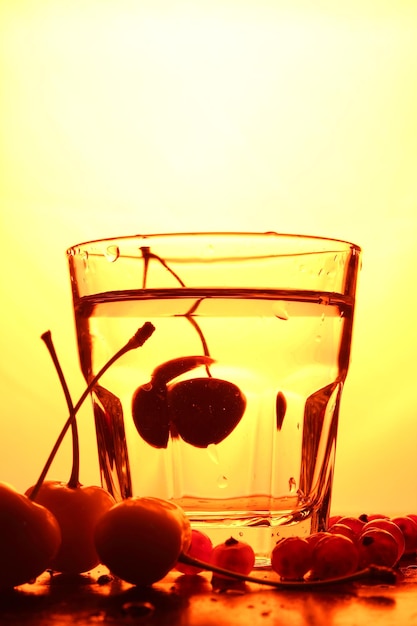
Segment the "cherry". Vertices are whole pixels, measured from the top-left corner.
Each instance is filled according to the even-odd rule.
[[[208,535],[197,529],[192,529],[191,534],[191,542],[186,554],[191,557],[206,562],[210,561],[213,548],[212,542]],[[182,573],[188,575],[194,575],[199,573],[205,569],[201,566],[190,565],[179,561],[176,565],[176,569]]]
[[[333,525],[337,523],[342,517],[342,515],[338,515],[337,514],[330,516],[328,520],[328,526],[329,528]]]
[[[306,536],[306,540],[310,545],[313,549],[317,543],[324,537],[328,536],[332,534],[328,531],[319,531]]]
[[[214,360],[207,356],[199,355],[197,356],[189,356],[173,359],[158,366],[153,372],[149,382],[139,387],[134,393],[132,400],[132,416],[137,430],[141,437],[150,445],[157,448],[167,448],[171,425],[171,420],[167,397],[167,382],[199,366],[212,364]]]
[[[19,493],[9,485],[0,482],[0,589],[9,588],[28,582],[36,577],[49,567],[57,555],[61,545],[62,537],[60,523],[49,509],[34,501],[39,494],[48,471],[68,429],[72,426],[74,447],[78,450],[78,444],[75,421],[76,413],[99,379],[115,360],[127,352],[140,346],[150,337],[154,329],[152,324],[146,323],[103,367],[91,381],[75,407],[72,407],[68,391],[53,348],[49,331],[42,336],[52,356],[65,391],[70,414],[52,450],[37,482],[31,490],[30,497]],[[78,471],[74,463],[71,479],[77,482],[76,491],[78,491]],[[77,506],[77,511],[72,513],[77,517],[80,510]]]
[[[48,331],[42,337],[50,353],[61,383],[70,413],[73,417],[71,425],[72,429],[73,459],[71,475],[67,484],[59,481],[43,481],[26,490],[26,494],[50,510],[55,516],[60,526],[62,538],[60,548],[49,566],[53,569],[65,573],[76,574],[88,571],[99,564],[99,560],[94,543],[94,531],[96,523],[103,513],[111,507],[115,502],[112,496],[101,487],[93,486],[84,487],[79,482],[79,442],[76,418],[68,387],[53,345],[51,335]]]
[[[310,543],[304,538],[293,536],[295,537],[287,537],[280,540],[273,549],[271,557],[271,568],[280,575],[281,579],[294,580],[302,579],[310,569],[312,564],[312,555],[313,549]]]
[[[410,516],[399,516],[391,518],[391,521],[395,523],[401,530],[404,536],[405,544],[404,554],[407,555],[414,554],[417,550],[417,521]]]
[[[142,346],[154,332],[155,328],[150,322],[146,322],[131,338],[131,339],[110,358],[90,381],[83,393],[73,408],[69,397],[67,397],[67,403],[70,407],[69,416],[62,429],[50,453],[31,495],[31,499],[35,499],[38,490],[42,484],[59,449],[69,428],[75,423],[77,413],[102,376],[111,366],[116,361],[129,351]],[[54,352],[53,347],[49,341],[50,335],[49,331],[42,336],[52,356]],[[65,392],[66,386],[63,377],[59,376]],[[56,359],[53,360],[59,372],[59,365]]]
[[[351,526],[337,522],[337,523],[333,524],[329,529],[329,533],[334,534],[343,535],[355,542],[358,536]]]
[[[230,382],[216,378],[211,377],[207,378],[196,378],[179,382],[173,385],[168,392],[168,403],[172,417],[172,421],[175,425],[177,431],[184,441],[199,448],[205,448],[212,444],[217,444],[224,440],[236,427],[243,415],[246,405],[246,401],[242,393],[237,386]]]
[[[12,487],[0,482],[0,555],[1,560],[0,575],[0,589],[14,587],[28,582],[40,575],[50,564],[58,550],[61,542],[61,533],[59,524],[51,512],[44,507],[31,501],[28,497],[19,493]]]
[[[345,564],[337,569],[337,572],[350,571],[344,578],[327,580],[279,581],[254,577],[249,574],[254,565],[255,555],[250,545],[232,538],[214,548],[209,562],[200,560],[190,554],[190,545],[192,534],[188,520],[181,508],[170,502],[156,498],[131,497],[116,504],[102,516],[96,527],[95,534],[96,548],[102,562],[116,576],[132,584],[143,586],[150,585],[162,579],[172,568],[187,565],[213,572],[212,584],[215,589],[225,589],[231,587],[233,580],[241,582],[251,582],[280,589],[320,588],[325,584],[351,580],[359,580],[370,575],[377,580],[393,583],[393,575],[385,569],[381,571],[375,569],[358,572]],[[338,548],[338,557],[345,558],[346,552]],[[337,539],[336,535],[325,535],[324,539],[328,538]],[[341,539],[351,543],[348,539],[341,537]]]
[[[331,534],[321,538],[313,548],[312,557],[311,577],[319,579],[328,579],[346,576],[352,574],[357,570],[359,561],[359,555],[358,550],[354,542],[345,536],[335,534]]]
[[[62,536],[62,543],[56,555],[49,563],[49,568],[63,573],[76,574],[88,571],[98,565],[100,561],[94,544],[94,531],[100,517],[113,506],[115,502],[112,496],[103,488],[96,486],[83,486],[79,484],[75,487],[58,481],[44,481],[37,494],[36,502],[44,506],[53,513],[59,524]],[[33,488],[29,488],[26,493],[29,497]]]
[[[196,447],[205,448],[211,444],[218,444],[231,433],[242,418],[246,405],[245,397],[236,385],[228,381],[212,377],[187,379],[167,385],[169,381],[190,370],[202,365],[208,365],[214,362],[210,357],[201,355],[177,358],[162,364],[155,369],[149,383],[141,386],[135,391],[132,401],[132,416],[138,432],[145,441],[156,448],[163,448],[167,446],[170,433],[173,438],[179,436],[186,442]]]
[[[180,507],[168,501],[156,498],[141,497],[130,497],[116,504],[99,519],[95,531],[95,545],[101,561],[116,576],[134,585],[147,586],[163,578],[177,563],[180,554],[188,550],[191,539],[191,530],[189,521]]]
[[[405,541],[403,533],[398,525],[392,521],[387,518],[373,518],[365,524],[361,533],[365,533],[368,529],[377,528],[388,531],[396,540],[398,549],[398,553],[397,557],[399,560],[404,553],[405,549]]]
[[[213,549],[211,556],[210,563],[217,567],[246,576],[250,573],[254,566],[255,562],[255,554],[251,546],[245,542],[239,541],[231,537],[223,543],[216,545]],[[212,583],[215,588],[221,588],[230,585],[230,580],[227,575],[215,572],[213,576]]]
[[[371,527],[362,533],[358,540],[359,558],[359,567],[367,567],[370,565],[376,565],[388,567],[393,567],[398,560],[398,544],[394,536],[389,532],[381,528]]]
[[[72,427],[73,461],[71,475],[68,483],[57,481],[45,481],[46,474],[62,440],[62,431],[36,484],[27,490],[26,495],[49,509],[54,515],[60,526],[62,539],[60,547],[50,564],[51,568],[64,573],[77,574],[87,571],[99,564],[99,558],[95,548],[94,537],[95,526],[102,515],[114,505],[114,498],[103,488],[96,486],[82,486],[79,481],[79,445],[76,412],[91,388],[98,380],[99,376],[89,385],[77,405],[73,406],[68,387],[54,348],[50,331],[41,335],[50,353],[63,389],[70,415],[65,427]],[[128,350],[141,346],[153,331],[153,327],[145,324],[127,344],[102,368],[100,375],[118,358]]]
[[[342,525],[350,527],[353,532],[354,536],[359,536],[365,524],[365,520],[359,517],[349,516],[343,516],[338,519],[337,523]]]
[[[415,522],[417,523],[417,514],[409,514],[405,517],[407,517],[411,519]]]
[[[186,442],[196,447],[205,448],[212,444],[220,443],[232,432],[242,418],[246,405],[246,399],[238,387],[230,382],[212,377],[208,366],[215,361],[210,357],[205,337],[195,318],[195,314],[203,298],[197,299],[184,316],[197,332],[205,356],[188,356],[177,358],[162,364],[154,370],[150,382],[139,387],[134,393],[132,400],[132,417],[139,434],[150,445],[157,448],[167,447],[170,434],[174,438],[179,436]],[[182,287],[186,286],[180,277],[172,270],[164,259],[152,252],[149,246],[142,246],[140,250],[143,257],[143,272],[142,289],[146,288],[151,263],[159,263]],[[178,381],[168,386],[169,381],[198,366],[205,364],[208,378],[197,378]],[[276,403],[284,417],[285,411],[285,399],[280,393]]]

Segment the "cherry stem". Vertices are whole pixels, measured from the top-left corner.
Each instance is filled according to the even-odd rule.
[[[210,352],[206,340],[202,331],[198,323],[192,316],[204,298],[201,298],[193,304],[189,311],[184,315],[188,321],[194,328],[199,336],[201,342],[203,347],[204,355],[210,357]],[[205,367],[208,378],[209,377],[212,377],[208,363]]]
[[[144,269],[143,284],[143,288],[146,288],[146,283],[147,273],[149,265],[149,259],[153,258],[159,261],[178,282],[183,288],[185,285],[181,279],[168,265],[164,260],[164,259],[155,254],[151,252],[150,247],[145,246],[140,248],[144,259],[145,264]]]
[[[225,577],[241,581],[270,586],[279,590],[292,589],[297,590],[323,587],[335,584],[347,583],[367,579],[387,584],[395,584],[396,580],[396,575],[393,569],[380,566],[371,566],[346,576],[322,580],[307,580],[305,579],[297,581],[276,581],[243,574],[222,568],[199,560],[184,553],[181,553],[178,559],[179,562],[206,570]]]
[[[91,380],[74,407],[63,427],[56,441],[41,473],[29,497],[33,501],[35,500],[59,448],[69,428],[73,422],[80,408],[98,381],[114,362],[129,351],[142,346],[153,333],[155,328],[151,322],[146,322],[124,346],[111,357]]]
[[[181,279],[169,266],[164,260],[163,258],[153,253],[148,246],[145,246],[140,248],[144,261],[144,266],[142,288],[146,288],[148,270],[149,268],[149,262],[151,258],[155,259],[160,262],[177,281],[181,287],[185,287],[186,285]],[[193,318],[192,315],[196,310],[204,298],[201,298],[195,302],[190,309],[184,316],[195,329],[201,341],[205,356],[210,356],[208,346],[203,333],[198,324]],[[208,377],[212,377],[208,363],[206,366],[206,372]]]
[[[53,343],[51,332],[47,330],[41,337],[48,349],[60,381],[65,397],[68,409],[72,420],[71,424],[72,436],[72,468],[70,477],[67,485],[71,488],[77,488],[79,484],[80,454],[79,449],[79,439],[77,422],[76,417],[74,414],[74,407],[68,386]]]

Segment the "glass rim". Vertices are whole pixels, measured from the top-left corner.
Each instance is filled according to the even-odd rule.
[[[335,243],[349,247],[361,254],[362,248],[358,245],[350,241],[343,239],[334,237],[297,233],[291,233],[271,231],[209,231],[191,231],[140,233],[117,236],[106,237],[88,240],[68,246],[65,253],[69,256],[73,254],[74,249],[84,247],[95,244],[115,242],[132,241],[136,239],[145,239],[193,237],[232,237],[236,238],[253,237],[263,238],[270,237],[282,238],[298,240],[305,240],[320,242]]]

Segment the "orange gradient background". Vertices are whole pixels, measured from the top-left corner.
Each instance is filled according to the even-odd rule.
[[[0,256],[1,340],[0,383],[0,478],[24,491],[36,479],[66,417],[65,403],[49,355],[39,336],[49,328],[75,400],[83,389],[76,349],[65,249],[88,239],[149,232],[211,230],[296,232],[351,240],[364,248],[351,365],[342,403],[333,502],[334,512],[417,513],[417,326],[416,322],[417,210],[417,5],[414,0],[317,0],[215,0],[202,2],[110,0],[0,0]],[[80,415],[82,467],[81,478],[84,483],[99,481],[91,410],[87,402]],[[52,468],[49,477],[66,480],[70,472],[70,442],[68,438]]]

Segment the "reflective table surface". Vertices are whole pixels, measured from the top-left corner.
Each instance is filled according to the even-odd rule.
[[[237,589],[219,592],[214,590],[211,581],[211,574],[206,573],[191,577],[172,572],[163,580],[149,588],[138,588],[111,577],[105,568],[99,567],[88,574],[73,578],[45,573],[34,582],[0,594],[0,626],[12,624],[23,626],[63,626],[69,624],[80,626],[96,624],[109,625],[136,624],[178,626],[211,626],[284,624],[288,626],[358,626],[376,623],[380,626],[417,625],[417,565],[409,562],[399,569],[396,583],[366,582],[352,582],[312,589],[292,590],[278,590],[254,583],[246,583]],[[260,570],[255,575],[263,577],[274,577],[272,573]]]

